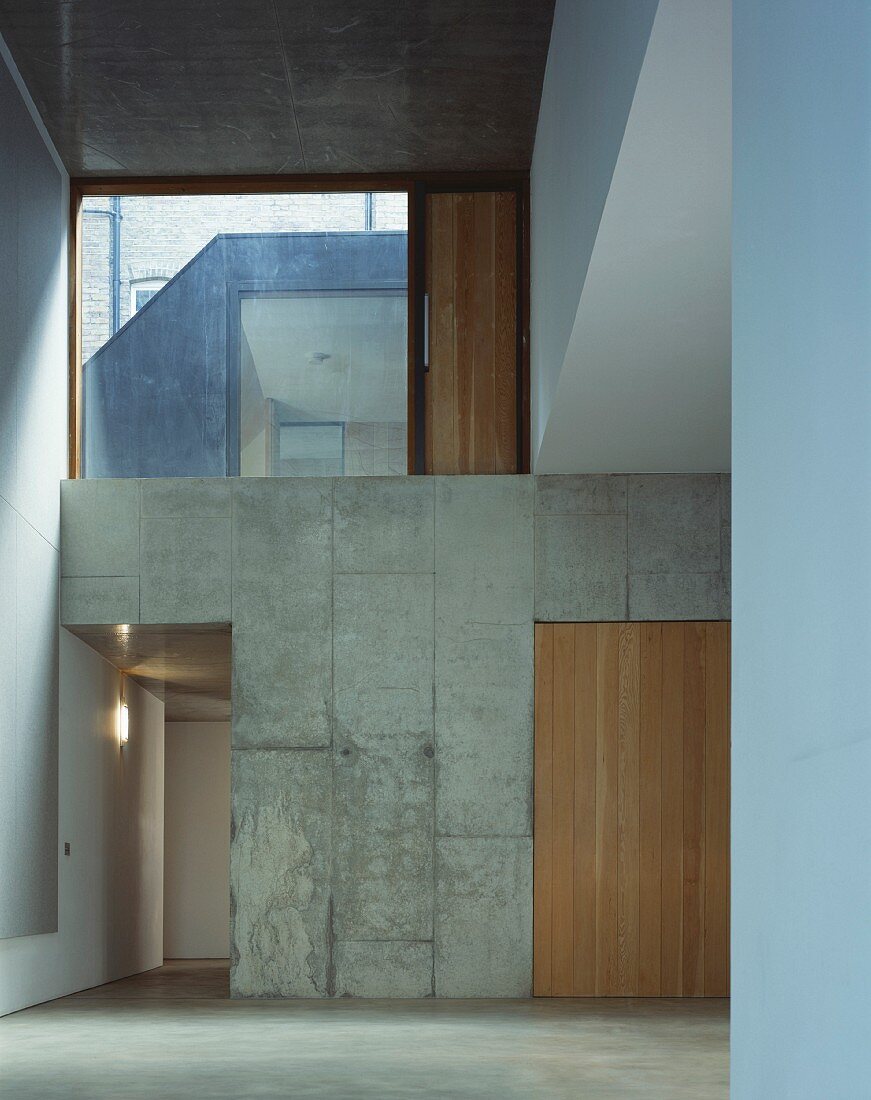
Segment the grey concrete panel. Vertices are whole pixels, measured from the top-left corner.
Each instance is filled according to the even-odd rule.
[[[720,480],[721,521],[725,524],[731,526],[732,503],[731,484],[731,475],[728,473],[719,474]]]
[[[330,929],[329,875],[331,840],[331,766],[328,752],[303,750],[277,751],[233,751],[232,770],[231,881],[231,991],[236,997],[318,997],[328,993]]]
[[[334,722],[336,837],[333,873],[337,935],[344,939],[398,938],[427,940],[432,934],[432,897],[433,577],[429,575],[345,574],[334,577]]]
[[[721,567],[724,574],[731,577],[731,476],[723,473],[720,477],[721,518]]]
[[[723,524],[720,532],[722,571],[724,575],[731,577],[732,560],[731,551],[731,525]]]
[[[64,577],[61,583],[61,622],[65,625],[94,624],[135,624],[139,622],[139,576],[131,577]]]
[[[332,609],[332,577],[328,574],[302,574],[288,580],[267,571],[257,579],[236,581],[233,614],[233,685],[232,698],[233,744],[235,748],[329,746],[331,739]]]
[[[30,935],[57,931],[58,923],[58,605],[59,553],[21,517],[16,515],[16,589],[15,726],[11,736],[14,742],[14,823],[11,837],[4,837],[2,869],[4,883],[15,886],[4,890],[0,922],[0,937]],[[7,743],[6,730],[1,740]]]
[[[225,622],[231,619],[231,526],[229,518],[142,518],[141,526],[140,622],[145,623],[170,623]]]
[[[332,481],[327,478],[272,479],[248,478],[233,482],[233,742],[235,747],[326,746],[331,742],[332,611]]]
[[[332,481],[328,478],[244,478],[233,482],[233,562],[235,587],[249,592],[267,577],[291,583],[302,574],[330,575],[332,567]]]
[[[447,590],[450,583],[439,579],[437,592],[436,699],[436,830],[439,835],[531,835],[532,826],[533,720],[533,622],[518,626],[469,622],[464,616],[462,595]]]
[[[432,573],[434,568],[434,494],[432,478],[362,477],[336,479],[334,503],[335,572],[342,573]]]
[[[627,532],[625,514],[610,515],[581,515],[537,516],[535,526],[535,618],[540,621],[588,621],[621,620],[626,618]]]
[[[531,828],[533,668],[533,555],[532,478],[437,478],[436,521],[436,832],[451,835],[527,834]]]
[[[631,573],[687,573],[718,572],[721,567],[720,544],[720,474],[676,474],[672,475],[631,475],[629,481],[629,569]]]
[[[385,723],[393,723],[397,736],[431,737],[433,722],[433,579],[431,575],[345,574],[334,578],[334,699],[336,736],[360,737],[383,732]]]
[[[334,954],[335,966],[335,994],[339,997],[382,998],[424,998],[432,996],[433,946],[431,942],[375,941],[340,941],[335,944]]]
[[[730,618],[730,588],[727,575],[717,573],[668,573],[646,574],[642,573],[629,576],[629,620],[722,620]]]
[[[140,483],[136,480],[113,479],[61,481],[61,530],[62,574],[66,576],[134,576],[140,573]]]
[[[141,481],[141,516],[151,518],[208,518],[229,517],[231,513],[231,480],[224,478],[148,478]]]
[[[627,509],[627,475],[540,475],[535,478],[535,515],[584,514],[602,514],[625,513]]]
[[[527,837],[439,838],[436,847],[435,990],[438,997],[525,997],[530,995],[532,972],[532,839]]]
[[[533,478],[527,476],[436,477],[436,572],[444,576],[462,575],[474,577],[482,599],[489,599],[488,589],[498,589],[500,604],[516,618],[531,612],[527,571],[532,559]]]
[[[382,733],[370,727],[365,718],[355,729],[339,724],[334,761],[334,802],[336,810],[334,825],[333,888],[336,935],[341,939],[431,939],[433,922],[433,750],[429,739],[397,729],[399,718],[394,715],[392,724],[388,718]]]

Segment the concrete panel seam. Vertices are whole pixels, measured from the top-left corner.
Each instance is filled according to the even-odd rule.
[[[712,576],[719,575],[723,572],[722,568],[712,568],[710,569],[697,569],[676,571],[660,569],[647,570],[643,569],[635,569],[628,573],[627,576],[690,576],[703,575]]]
[[[142,586],[141,582],[142,570],[142,555],[141,551],[142,545],[142,497],[141,480],[137,480],[138,492],[138,499],[139,521],[137,525],[138,541],[138,555],[140,580],[139,589],[139,622],[142,623]],[[232,617],[232,603],[230,609]]]
[[[335,846],[336,824],[335,820],[336,790],[335,719],[336,712],[335,697],[335,529],[336,521],[335,478],[330,478],[330,672],[329,691],[330,783],[330,823],[331,839],[329,857],[328,882],[327,974],[326,997],[335,997],[336,992],[335,929],[335,918],[333,889],[335,870]]]
[[[330,745],[316,746],[290,746],[283,744],[259,744],[255,746],[251,745],[233,745],[232,752],[260,752],[307,753],[330,752],[332,747]]]
[[[630,615],[630,553],[629,530],[630,526],[629,517],[629,485],[627,477],[626,496],[626,519],[625,542],[625,608],[624,612],[626,621],[629,621]]]
[[[582,508],[584,509],[541,511],[536,508],[533,513],[533,517],[584,516],[623,515],[627,514],[628,506],[621,508],[600,509]]]
[[[432,943],[432,939],[397,938],[395,937],[373,938],[342,938],[336,937],[335,943],[389,943],[412,944],[419,944],[428,945]]]
[[[382,576],[427,576],[434,575],[435,570],[423,569],[391,569],[382,570],[370,569],[360,569],[356,570],[344,569],[333,570],[334,576],[363,576],[367,575]]]
[[[236,494],[234,485],[230,484],[229,489],[230,544],[230,606],[231,622],[235,613],[235,601],[236,597],[235,584],[236,532],[235,498]]]
[[[432,750],[433,754],[432,769],[432,824],[431,897],[432,901],[430,926],[432,933],[432,953],[430,977],[430,992],[432,997],[436,997],[436,892],[437,888],[436,865],[436,824],[439,820],[437,803],[439,784],[439,750],[438,709],[436,691],[436,671],[437,663],[436,654],[438,611],[436,604],[436,512],[439,496],[436,490],[436,482],[432,486]]]
[[[532,829],[527,833],[488,833],[466,834],[448,834],[440,833],[436,834],[436,840],[455,839],[529,839],[534,835]]]

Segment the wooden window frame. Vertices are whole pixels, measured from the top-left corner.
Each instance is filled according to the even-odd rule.
[[[408,474],[422,472],[417,459],[422,453],[422,395],[418,377],[422,345],[422,276],[418,269],[424,226],[419,214],[427,191],[466,190],[517,190],[521,213],[521,233],[519,238],[518,373],[520,459],[518,472],[524,473],[530,470],[529,351],[529,186],[528,171],[493,174],[474,173],[360,174],[171,177],[103,177],[73,178],[70,182],[69,279],[69,376],[68,475],[72,480],[81,477],[82,383],[81,355],[82,343],[81,306],[82,268],[82,205],[84,197],[129,196],[166,196],[343,192],[388,192],[405,191],[408,197],[408,385]]]

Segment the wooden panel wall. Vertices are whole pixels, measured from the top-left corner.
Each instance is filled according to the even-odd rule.
[[[729,987],[729,623],[537,623],[535,641],[534,995],[538,996],[728,996]]]
[[[517,391],[517,201],[515,192],[432,193],[426,197],[426,264],[425,287],[429,297],[429,371],[425,376],[425,472],[438,474],[509,473],[518,472]]]

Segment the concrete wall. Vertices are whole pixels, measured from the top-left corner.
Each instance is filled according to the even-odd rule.
[[[728,477],[635,477],[271,478],[67,482],[62,485],[64,622],[233,622],[232,904],[232,989],[236,996],[524,996],[531,987],[533,621],[543,619],[728,618]]]
[[[531,172],[531,310],[533,318],[531,351],[532,451],[533,469],[565,357],[589,263],[659,0],[557,0],[540,107]]]
[[[868,487],[871,482],[871,154],[868,107],[871,84],[871,7],[866,3],[817,0],[736,0],[734,7],[734,321],[733,415],[735,566],[733,721],[732,1095],[739,1098],[776,1097],[847,1100],[868,1094],[871,1071],[871,872],[871,735],[871,516]]]
[[[178,722],[165,725],[165,852],[164,875],[164,953],[167,958],[229,958],[230,750],[230,724],[226,722]]]
[[[56,931],[58,926],[57,833],[57,705],[59,534],[58,484],[65,470],[66,408],[66,231],[68,180],[58,167],[7,66],[4,45],[0,59],[0,160],[4,165],[4,182],[0,192],[0,529],[0,884],[0,938]]]
[[[60,632],[60,751],[59,908],[57,933],[27,936],[0,941],[0,1015],[157,966],[162,964],[163,812],[163,704],[129,680],[125,688],[130,714],[130,741],[122,751],[118,739],[119,673],[81,641],[64,630]],[[3,879],[3,895],[15,896],[15,884]],[[63,855],[65,841],[70,844],[70,856]]]

